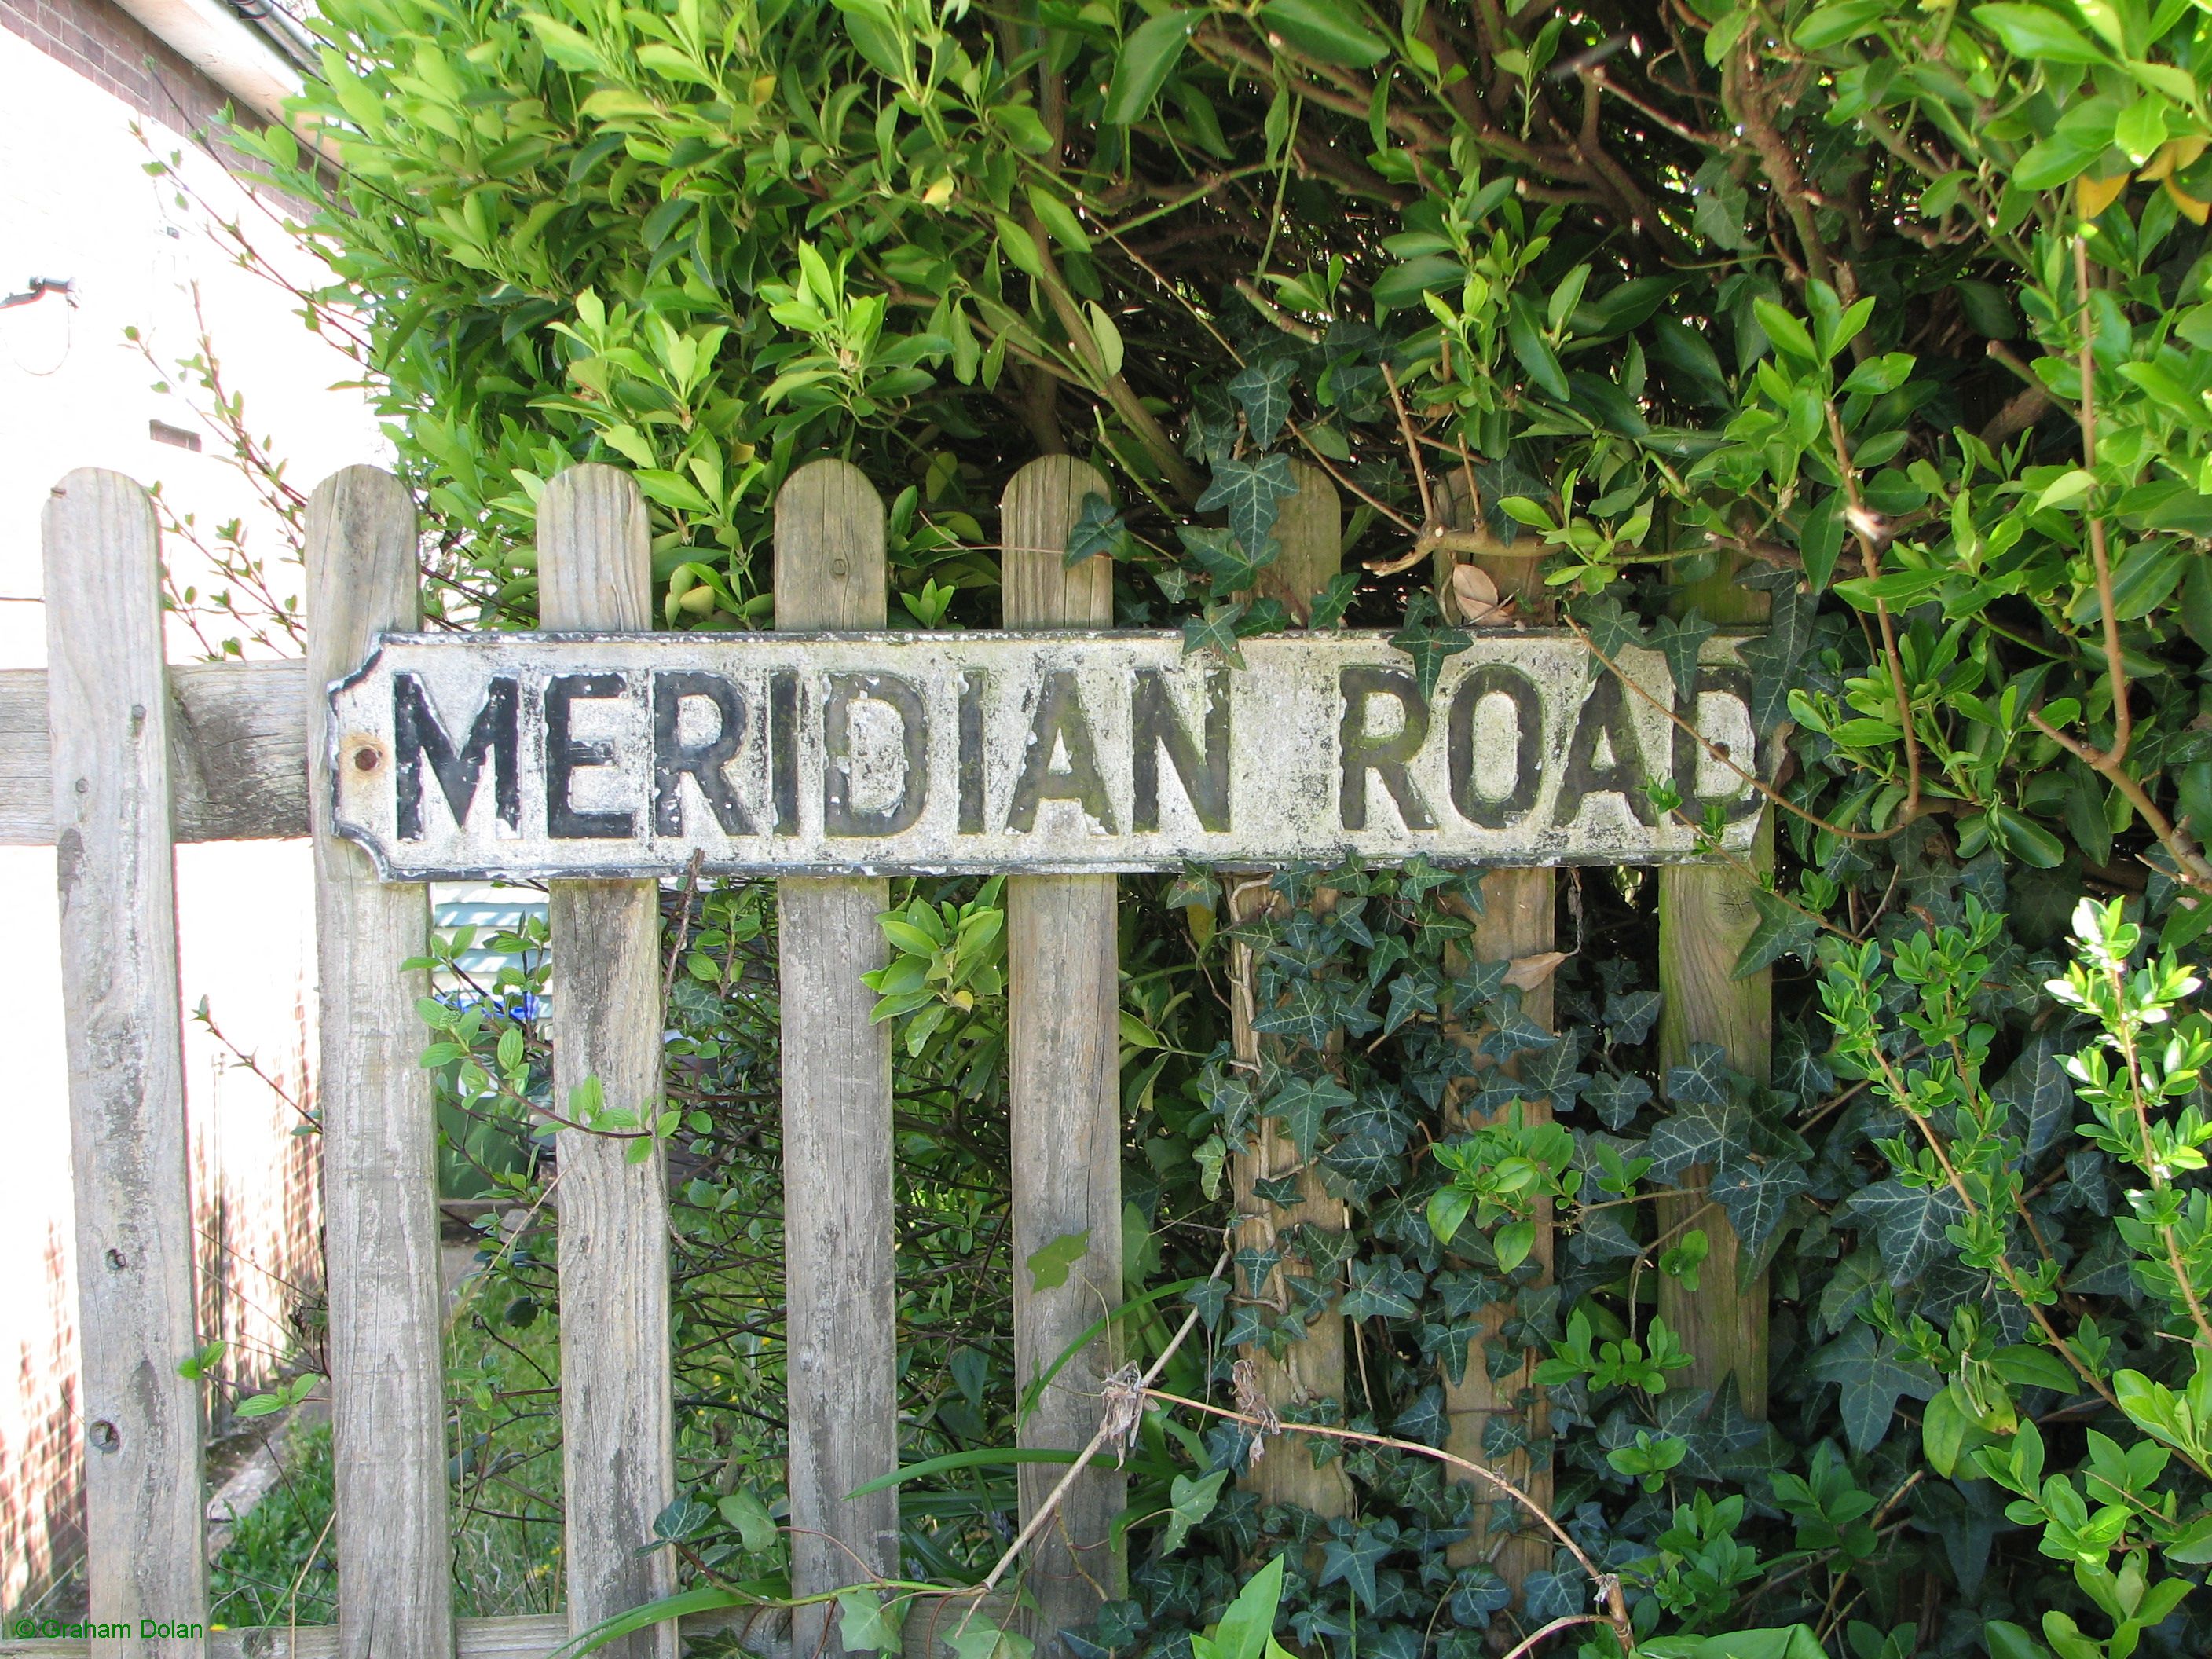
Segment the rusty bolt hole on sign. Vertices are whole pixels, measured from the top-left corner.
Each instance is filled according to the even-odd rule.
[[[1662,655],[1629,647],[1607,672],[1571,634],[1530,630],[1479,634],[1425,696],[1407,658],[1378,633],[1290,636],[1246,641],[1241,670],[1208,653],[1185,656],[1178,635],[1133,632],[385,635],[361,671],[331,689],[336,823],[392,878],[675,874],[698,852],[707,871],[825,875],[975,872],[1077,872],[1409,859],[1480,865],[1662,862],[1698,855],[1695,823],[1717,805],[1728,852],[1750,848],[1761,798],[1736,767],[1771,777],[1772,736],[1754,733],[1741,635],[1717,635],[1703,647],[1693,686],[1678,688]],[[1683,801],[1676,815],[1657,811],[1646,787],[1669,781]]]

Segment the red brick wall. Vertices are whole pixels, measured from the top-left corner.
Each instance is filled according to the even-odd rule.
[[[111,0],[0,0],[0,27],[19,35],[95,86],[123,100],[139,114],[179,132],[199,129],[231,99],[216,86]]]

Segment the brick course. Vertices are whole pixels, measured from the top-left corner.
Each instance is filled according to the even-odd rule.
[[[139,114],[178,132],[199,130],[231,100],[228,95],[111,0],[0,0],[0,25],[94,85],[121,100]]]

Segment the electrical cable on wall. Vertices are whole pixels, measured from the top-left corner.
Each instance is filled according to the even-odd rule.
[[[19,292],[0,297],[0,313],[33,304],[50,295],[60,295],[67,302],[67,319],[64,325],[60,352],[50,367],[42,370],[25,364],[10,343],[8,355],[21,372],[39,378],[51,377],[67,362],[73,343],[74,313],[77,307],[72,279],[31,276],[25,289]]]

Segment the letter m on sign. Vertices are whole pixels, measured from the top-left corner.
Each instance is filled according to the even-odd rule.
[[[485,701],[457,750],[418,675],[400,672],[393,679],[397,793],[397,833],[400,840],[420,841],[424,836],[422,816],[423,774],[426,768],[435,777],[457,826],[466,823],[487,756],[493,764],[495,805],[499,822],[512,830],[520,823],[519,730],[519,687],[515,678],[499,676],[489,680]]]

